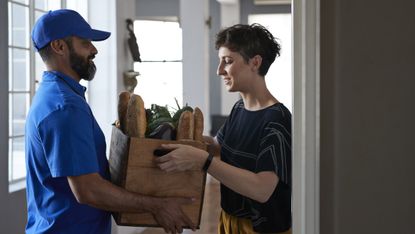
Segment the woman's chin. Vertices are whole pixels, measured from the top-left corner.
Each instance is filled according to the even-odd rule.
[[[226,86],[227,91],[230,92],[236,92],[236,90],[231,86]]]

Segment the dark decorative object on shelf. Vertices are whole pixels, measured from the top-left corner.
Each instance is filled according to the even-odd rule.
[[[141,62],[140,54],[139,49],[133,29],[133,22],[131,19],[127,19],[126,21],[127,25],[127,29],[129,32],[128,44],[131,54],[133,58],[134,62]]]

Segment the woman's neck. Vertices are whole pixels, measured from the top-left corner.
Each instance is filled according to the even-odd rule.
[[[255,83],[248,91],[244,92],[240,92],[240,94],[244,103],[245,109],[252,111],[260,110],[275,104],[279,102],[278,101],[269,91],[266,86],[264,81],[263,83],[259,82],[260,83]]]

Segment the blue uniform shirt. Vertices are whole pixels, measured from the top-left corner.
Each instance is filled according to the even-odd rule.
[[[26,122],[26,156],[27,178],[27,199],[28,219],[26,227],[26,233],[89,233],[110,234],[111,228],[110,213],[87,205],[79,204],[73,194],[67,180],[67,176],[74,176],[92,173],[99,173],[104,179],[109,179],[108,163],[106,157],[106,147],[104,135],[97,123],[84,96],[86,88],[71,78],[61,73],[53,71],[43,73],[43,80],[33,100]]]

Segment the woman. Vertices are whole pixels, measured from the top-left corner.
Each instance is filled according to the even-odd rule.
[[[204,170],[221,182],[221,204],[222,210],[218,230],[219,234],[248,233],[291,233],[291,114],[288,109],[273,96],[266,87],[265,78],[266,73],[280,51],[280,46],[269,31],[259,24],[247,25],[238,24],[220,31],[216,39],[216,46],[220,60],[217,72],[222,78],[226,87],[229,92],[239,92],[241,100],[237,101],[225,123],[214,138],[206,138],[212,149],[220,153],[220,158],[213,158],[213,154],[190,146],[175,144],[164,145],[163,147],[173,151],[160,158],[156,159],[160,169],[167,171],[181,171],[196,167]]]

